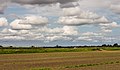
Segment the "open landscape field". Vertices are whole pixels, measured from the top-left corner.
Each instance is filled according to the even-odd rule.
[[[0,70],[120,70],[120,0],[0,0]]]
[[[53,51],[48,53],[49,52],[39,53],[31,53],[23,54],[25,53],[13,54],[0,54],[0,70],[120,70],[120,52],[119,50],[115,51],[111,51],[109,47],[109,50],[101,50],[97,51],[99,50],[91,51],[82,51],[80,53],[80,48],[77,49],[71,48],[69,48],[71,51],[71,52],[67,50],[68,48],[61,48],[62,50],[64,49],[68,51],[65,51],[61,52],[60,53],[60,49],[58,49],[59,51],[57,52]],[[51,50],[55,50],[55,48],[51,48]],[[9,49],[3,49],[6,50],[11,50]],[[85,48],[81,48],[83,50],[83,49],[85,50]],[[45,51],[48,51],[48,48],[47,50]],[[87,48],[86,50],[88,50]],[[19,51],[18,49],[17,51]],[[50,50],[50,47],[49,49]],[[74,50],[71,50],[72,49]],[[75,51],[76,50],[78,51]]]

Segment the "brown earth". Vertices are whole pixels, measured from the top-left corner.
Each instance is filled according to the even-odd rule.
[[[67,66],[72,66],[86,64],[95,64],[100,63],[111,62],[111,61],[113,62],[120,61],[120,51],[96,51],[92,52],[64,52],[48,53],[40,53],[24,54],[1,54],[0,57],[0,70],[28,70],[37,69],[39,70],[39,68],[50,68],[52,70],[120,70],[120,63],[108,64],[106,64],[95,66],[78,67],[74,68],[64,68]]]

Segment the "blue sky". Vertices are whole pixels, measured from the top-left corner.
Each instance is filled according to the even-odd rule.
[[[16,46],[29,46],[33,45],[38,46],[53,46],[58,44],[59,45],[95,45],[110,44],[119,43],[120,45],[120,9],[119,11],[120,5],[120,1],[118,0],[73,0],[65,0],[67,1],[61,0],[55,0],[51,1],[47,0],[26,0],[28,1],[20,0],[5,0],[7,1],[2,0],[2,2],[0,5],[0,13],[1,11],[0,18],[0,44],[3,45],[7,46],[11,45]]]

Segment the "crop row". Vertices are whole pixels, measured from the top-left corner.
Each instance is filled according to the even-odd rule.
[[[91,64],[83,64],[72,66],[65,66],[65,68],[78,68],[82,67],[95,66],[103,65],[112,64],[116,64],[120,63],[120,61],[112,61],[110,62],[99,63]]]

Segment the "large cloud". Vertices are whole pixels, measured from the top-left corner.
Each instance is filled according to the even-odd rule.
[[[6,28],[5,28],[0,32],[4,34],[9,34],[13,33],[14,34],[18,32],[15,30],[10,29]]]
[[[75,35],[79,34],[78,30],[76,30],[78,29],[72,26],[64,26],[62,27],[51,28],[47,27],[42,27],[37,30],[35,28],[34,32],[34,34],[36,30],[36,33],[41,32],[39,33],[52,34],[57,35],[55,34],[64,35]]]
[[[48,23],[48,19],[45,17],[40,16],[30,15],[31,16],[26,16],[24,20],[21,22],[19,23],[22,24],[27,24],[34,25],[39,26],[37,25],[43,26],[47,24]]]
[[[49,43],[49,41],[53,41],[64,40],[71,40],[71,38],[63,36],[50,36],[46,37],[46,39]]]
[[[105,27],[108,28],[113,28],[120,27],[120,25],[119,25],[115,22],[111,22],[113,23],[101,24],[100,25]]]
[[[76,29],[73,27],[68,26],[64,26],[63,29],[64,30],[63,33],[65,35],[77,35],[78,33],[77,29]]]
[[[58,23],[64,24],[64,25],[77,26],[82,25],[89,24],[93,23],[93,20],[87,19],[81,19],[74,17],[60,17],[58,21]]]
[[[80,11],[80,8],[78,7],[73,7],[71,8],[64,8],[63,11],[64,16],[60,17],[58,21],[58,23],[60,23],[66,25],[76,26],[81,25],[91,24],[102,23],[106,23],[110,22],[106,17],[97,15],[97,14],[92,12],[86,11]]]
[[[93,41],[93,39],[89,37],[85,37],[87,36],[83,37],[79,37],[75,40],[82,41]]]
[[[117,24],[119,23],[113,22],[111,23],[103,24],[99,24],[101,27],[102,32],[108,32],[106,33],[111,32],[112,32],[113,27],[114,28],[116,28],[120,27],[120,25]]]
[[[28,30],[32,28],[32,26],[30,25],[24,24],[20,24],[22,20],[18,19],[14,20],[14,21],[10,23],[11,28],[14,30]]]
[[[70,8],[63,8],[63,15],[66,16],[71,16],[78,15],[82,12],[81,11],[79,7],[72,7]]]

